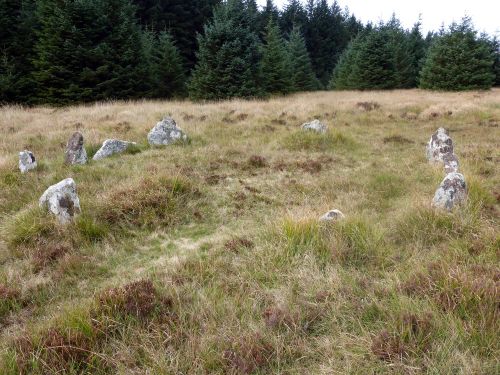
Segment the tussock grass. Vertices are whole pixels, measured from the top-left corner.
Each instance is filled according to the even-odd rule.
[[[498,305],[499,243],[498,227],[500,184],[498,162],[499,91],[458,93],[442,93],[413,90],[389,92],[337,92],[307,93],[267,100],[206,103],[148,101],[103,103],[61,109],[1,107],[0,130],[13,128],[0,138],[0,374],[114,373],[315,374],[484,374],[497,373],[499,349]],[[449,129],[469,191],[467,203],[450,213],[435,211],[429,203],[444,175],[442,167],[427,165],[424,145],[439,125]],[[62,226],[36,206],[41,193],[49,186],[69,176],[76,181],[83,213],[71,224]],[[106,138],[117,138],[137,142],[137,150],[79,167],[63,164],[64,144],[76,128],[83,133],[90,158]],[[193,141],[186,144],[155,148],[146,146],[147,132],[169,112]],[[34,152],[43,167],[22,176],[17,170],[17,152],[26,148]],[[329,124],[326,135],[303,132],[299,125],[316,117]],[[320,223],[317,218],[334,207],[345,213],[346,220]]]

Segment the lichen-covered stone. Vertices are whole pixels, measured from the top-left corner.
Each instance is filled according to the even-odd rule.
[[[65,163],[70,165],[81,164],[79,165],[86,164],[88,160],[86,151],[84,147],[84,140],[83,135],[79,132],[75,132],[68,141],[65,153]]]
[[[147,138],[150,145],[155,146],[164,146],[169,145],[175,143],[179,141],[187,141],[187,136],[177,125],[174,119],[170,117],[165,117],[162,121],[158,122],[155,126],[148,134]]]
[[[459,163],[458,159],[456,155],[452,153],[450,153],[443,156],[443,160],[445,168],[445,172],[447,173],[458,172],[459,170]]]
[[[432,136],[428,143],[427,148],[427,159],[431,162],[443,162],[444,156],[450,154],[452,155],[454,151],[453,146],[453,141],[449,136],[447,131],[443,128],[439,128]]]
[[[345,218],[345,215],[340,211],[336,209],[335,209],[327,212],[327,213],[322,216],[321,216],[319,220],[324,222],[325,221],[337,221]]]
[[[452,172],[447,175],[442,182],[436,192],[433,199],[432,205],[435,207],[448,210],[451,210],[465,201],[467,197],[467,188],[464,176],[461,174],[456,172]]]
[[[302,125],[302,129],[308,131],[313,131],[319,133],[325,133],[327,130],[327,126],[319,121],[319,120],[316,119],[311,122],[307,123],[305,123]]]
[[[25,173],[36,168],[37,167],[37,163],[36,159],[34,155],[31,151],[25,150],[19,153],[19,168],[21,172],[21,173]]]
[[[73,218],[81,212],[79,199],[77,193],[75,181],[70,178],[68,178],[48,188],[43,194],[39,200],[39,206],[46,209],[55,216],[61,224],[66,224],[73,220]]]
[[[96,153],[93,158],[93,160],[98,160],[109,157],[114,154],[121,153],[125,151],[130,147],[136,145],[136,142],[131,142],[113,139],[105,140],[102,146]]]

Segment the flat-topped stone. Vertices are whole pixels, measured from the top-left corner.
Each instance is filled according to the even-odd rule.
[[[21,172],[21,173],[25,173],[36,168],[37,167],[37,163],[36,159],[34,155],[31,151],[25,150],[19,153],[19,168]]]
[[[319,220],[323,222],[328,221],[336,221],[341,220],[345,218],[345,216],[340,210],[336,209],[328,211],[328,212],[322,216],[321,216]]]
[[[120,140],[113,139],[105,140],[102,146],[96,153],[93,158],[93,160],[98,160],[112,156],[113,154],[122,153],[126,151],[129,147],[137,145],[135,142],[131,142]]]
[[[433,199],[432,204],[434,207],[451,211],[455,207],[465,201],[467,197],[467,188],[464,176],[462,174],[455,172],[450,173],[444,178],[436,192]]]
[[[327,126],[318,120],[316,119],[310,122],[302,124],[302,129],[308,131],[313,131],[319,133],[325,133],[327,130]]]

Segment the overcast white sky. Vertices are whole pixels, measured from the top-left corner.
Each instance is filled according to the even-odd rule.
[[[491,35],[496,34],[500,36],[500,0],[388,0],[337,0],[342,9],[347,6],[356,17],[360,19],[365,23],[370,20],[376,22],[380,20],[387,20],[394,11],[405,27],[410,28],[418,18],[418,14],[422,14],[422,24],[424,33],[430,30],[438,30],[443,22],[447,27],[453,20],[458,21],[466,14],[471,16],[476,27],[480,31],[486,31]],[[289,1],[286,0],[274,0],[276,5],[281,7]],[[261,5],[265,4],[267,0],[258,0]],[[329,0],[330,5],[334,0]]]

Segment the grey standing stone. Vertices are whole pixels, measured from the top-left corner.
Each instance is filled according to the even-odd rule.
[[[427,159],[431,162],[442,162],[445,155],[454,153],[453,145],[453,141],[449,136],[447,131],[443,128],[439,128],[432,136],[428,143],[427,148]]]
[[[325,133],[327,130],[327,126],[319,121],[319,120],[316,119],[311,122],[307,123],[305,123],[302,125],[302,129],[308,131],[312,131],[320,133]]]
[[[336,209],[332,210],[331,210],[322,216],[319,220],[324,222],[327,221],[336,221],[341,220],[345,218],[345,215],[340,211]]]
[[[458,159],[456,155],[452,153],[450,153],[443,156],[443,160],[445,168],[445,172],[447,173],[458,172],[459,170],[459,163]]]
[[[452,172],[447,175],[442,182],[436,192],[433,199],[432,205],[437,208],[444,209],[450,211],[455,207],[465,201],[467,197],[467,188],[464,176],[461,174],[456,172]]]
[[[25,173],[36,168],[37,167],[37,163],[36,159],[34,155],[31,151],[25,150],[19,153],[19,168],[21,172],[21,173]]]
[[[61,224],[66,224],[73,220],[73,218],[81,212],[79,199],[77,195],[76,185],[73,179],[68,178],[48,188],[43,194],[39,200],[39,206],[46,209],[55,216]]]
[[[136,145],[136,142],[131,142],[113,139],[109,139],[104,141],[103,145],[101,147],[96,153],[93,158],[93,160],[99,160],[110,156],[114,154],[121,153],[125,151],[131,146]]]
[[[65,163],[70,165],[79,164],[81,165],[86,164],[88,160],[86,151],[84,147],[84,140],[83,135],[79,132],[75,132],[68,141],[65,153]]]
[[[148,134],[147,138],[150,145],[155,146],[165,146],[180,141],[187,141],[187,136],[177,125],[174,119],[170,117],[165,117],[162,121],[158,122],[154,127]]]

